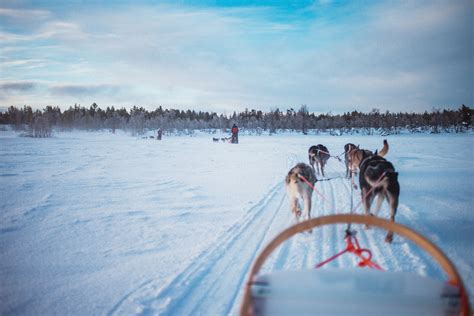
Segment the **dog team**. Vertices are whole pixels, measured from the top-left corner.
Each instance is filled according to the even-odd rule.
[[[344,146],[344,151],[346,170],[346,178],[352,179],[352,186],[357,187],[354,183],[354,175],[359,173],[359,184],[362,200],[366,215],[377,215],[385,198],[390,206],[390,220],[394,223],[397,210],[400,190],[398,179],[398,174],[392,164],[383,157],[387,154],[389,147],[388,142],[384,139],[382,150],[373,152],[365,149],[360,149],[359,146],[349,143]],[[298,222],[301,217],[306,220],[311,218],[311,199],[314,186],[318,180],[316,176],[320,174],[325,177],[324,167],[331,156],[326,146],[319,144],[309,148],[308,153],[309,165],[305,163],[299,163],[291,169],[286,177],[285,182],[287,193],[289,197],[291,210]],[[393,241],[393,232],[388,232],[385,240],[390,243]],[[377,198],[375,212],[371,214],[371,206],[375,198]],[[303,200],[303,212],[301,209],[299,200]]]

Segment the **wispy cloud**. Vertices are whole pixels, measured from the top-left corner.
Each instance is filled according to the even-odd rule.
[[[22,92],[29,91],[33,90],[36,86],[36,82],[26,81],[5,81],[1,82],[0,80],[0,91],[5,92]]]
[[[4,42],[23,42],[43,40],[49,39],[64,40],[77,40],[83,38],[87,36],[82,30],[78,24],[69,22],[61,21],[53,21],[44,24],[38,29],[31,32],[25,34],[10,32],[0,32],[0,40]]]
[[[47,18],[51,16],[51,12],[47,10],[40,10],[18,9],[0,8],[0,16],[11,18],[24,19],[28,19],[37,18],[42,19]]]
[[[114,95],[120,91],[120,87],[115,85],[107,84],[88,85],[78,84],[66,84],[62,85],[53,85],[48,88],[52,93],[56,95],[69,96],[76,96],[80,97],[85,96],[110,95]]]
[[[35,34],[36,38],[41,39],[57,38],[62,39],[73,40],[77,40],[83,38],[87,36],[81,28],[81,26],[77,23],[62,21],[53,21],[47,23],[39,29],[37,33]]]
[[[44,67],[46,64],[47,59],[19,59],[15,60],[9,60],[2,62],[0,62],[0,68],[5,69],[8,67],[21,67],[27,69],[35,68],[40,67]]]

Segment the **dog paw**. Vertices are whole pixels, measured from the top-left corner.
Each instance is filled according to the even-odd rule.
[[[302,213],[302,211],[301,210],[297,210],[295,214],[298,218],[301,217]]]

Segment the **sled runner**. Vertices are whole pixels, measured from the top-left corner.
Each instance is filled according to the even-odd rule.
[[[440,249],[424,237],[405,226],[379,218],[360,215],[330,215],[311,219],[292,226],[282,232],[271,241],[257,257],[250,270],[245,287],[243,300],[240,310],[240,315],[414,315],[471,315],[468,297],[462,280],[454,265]],[[371,260],[370,250],[360,248],[356,239],[352,239],[350,233],[346,237],[347,249],[326,260],[317,266],[322,265],[343,253],[350,252],[360,257],[359,265],[370,268],[334,269],[319,269],[292,271],[279,271],[268,274],[259,274],[260,269],[273,251],[286,240],[298,233],[321,226],[335,224],[364,224],[391,231],[413,242],[433,257],[447,275],[448,280],[441,280],[404,272],[380,271],[384,269]]]

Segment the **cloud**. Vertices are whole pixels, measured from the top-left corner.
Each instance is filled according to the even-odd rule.
[[[47,18],[51,16],[51,12],[46,10],[36,10],[20,9],[22,10],[16,9],[0,8],[0,16],[2,16],[7,18],[26,19],[42,19]]]
[[[78,24],[69,22],[59,21],[52,21],[43,24],[38,28],[33,31],[24,34],[20,33],[8,32],[0,32],[0,40],[5,43],[7,42],[11,43],[22,42],[30,42],[41,41],[50,39],[55,40],[60,40],[69,41],[81,39],[85,38],[88,36],[81,28]]]
[[[109,84],[98,84],[94,85],[76,84],[66,84],[62,85],[53,85],[48,88],[53,94],[61,96],[76,96],[78,97],[102,95],[114,95],[120,92],[120,87],[115,85]]]
[[[0,82],[0,91],[5,92],[24,92],[33,90],[36,86],[38,84],[34,82],[22,81],[6,81],[8,82],[3,81],[5,82]]]
[[[43,67],[47,64],[46,59],[24,59],[8,60],[8,58],[5,62],[0,62],[0,66],[3,70],[4,69],[12,67],[20,67],[30,69],[34,68]]]
[[[5,32],[0,31],[0,41],[4,43],[9,42],[16,42],[20,41],[31,40],[32,38],[33,37],[28,37],[21,34],[17,34],[13,33]]]
[[[62,21],[52,21],[45,24],[41,27],[35,35],[36,38],[41,39],[57,38],[69,40],[75,40],[83,38],[87,36],[84,32],[79,24],[70,22]]]

